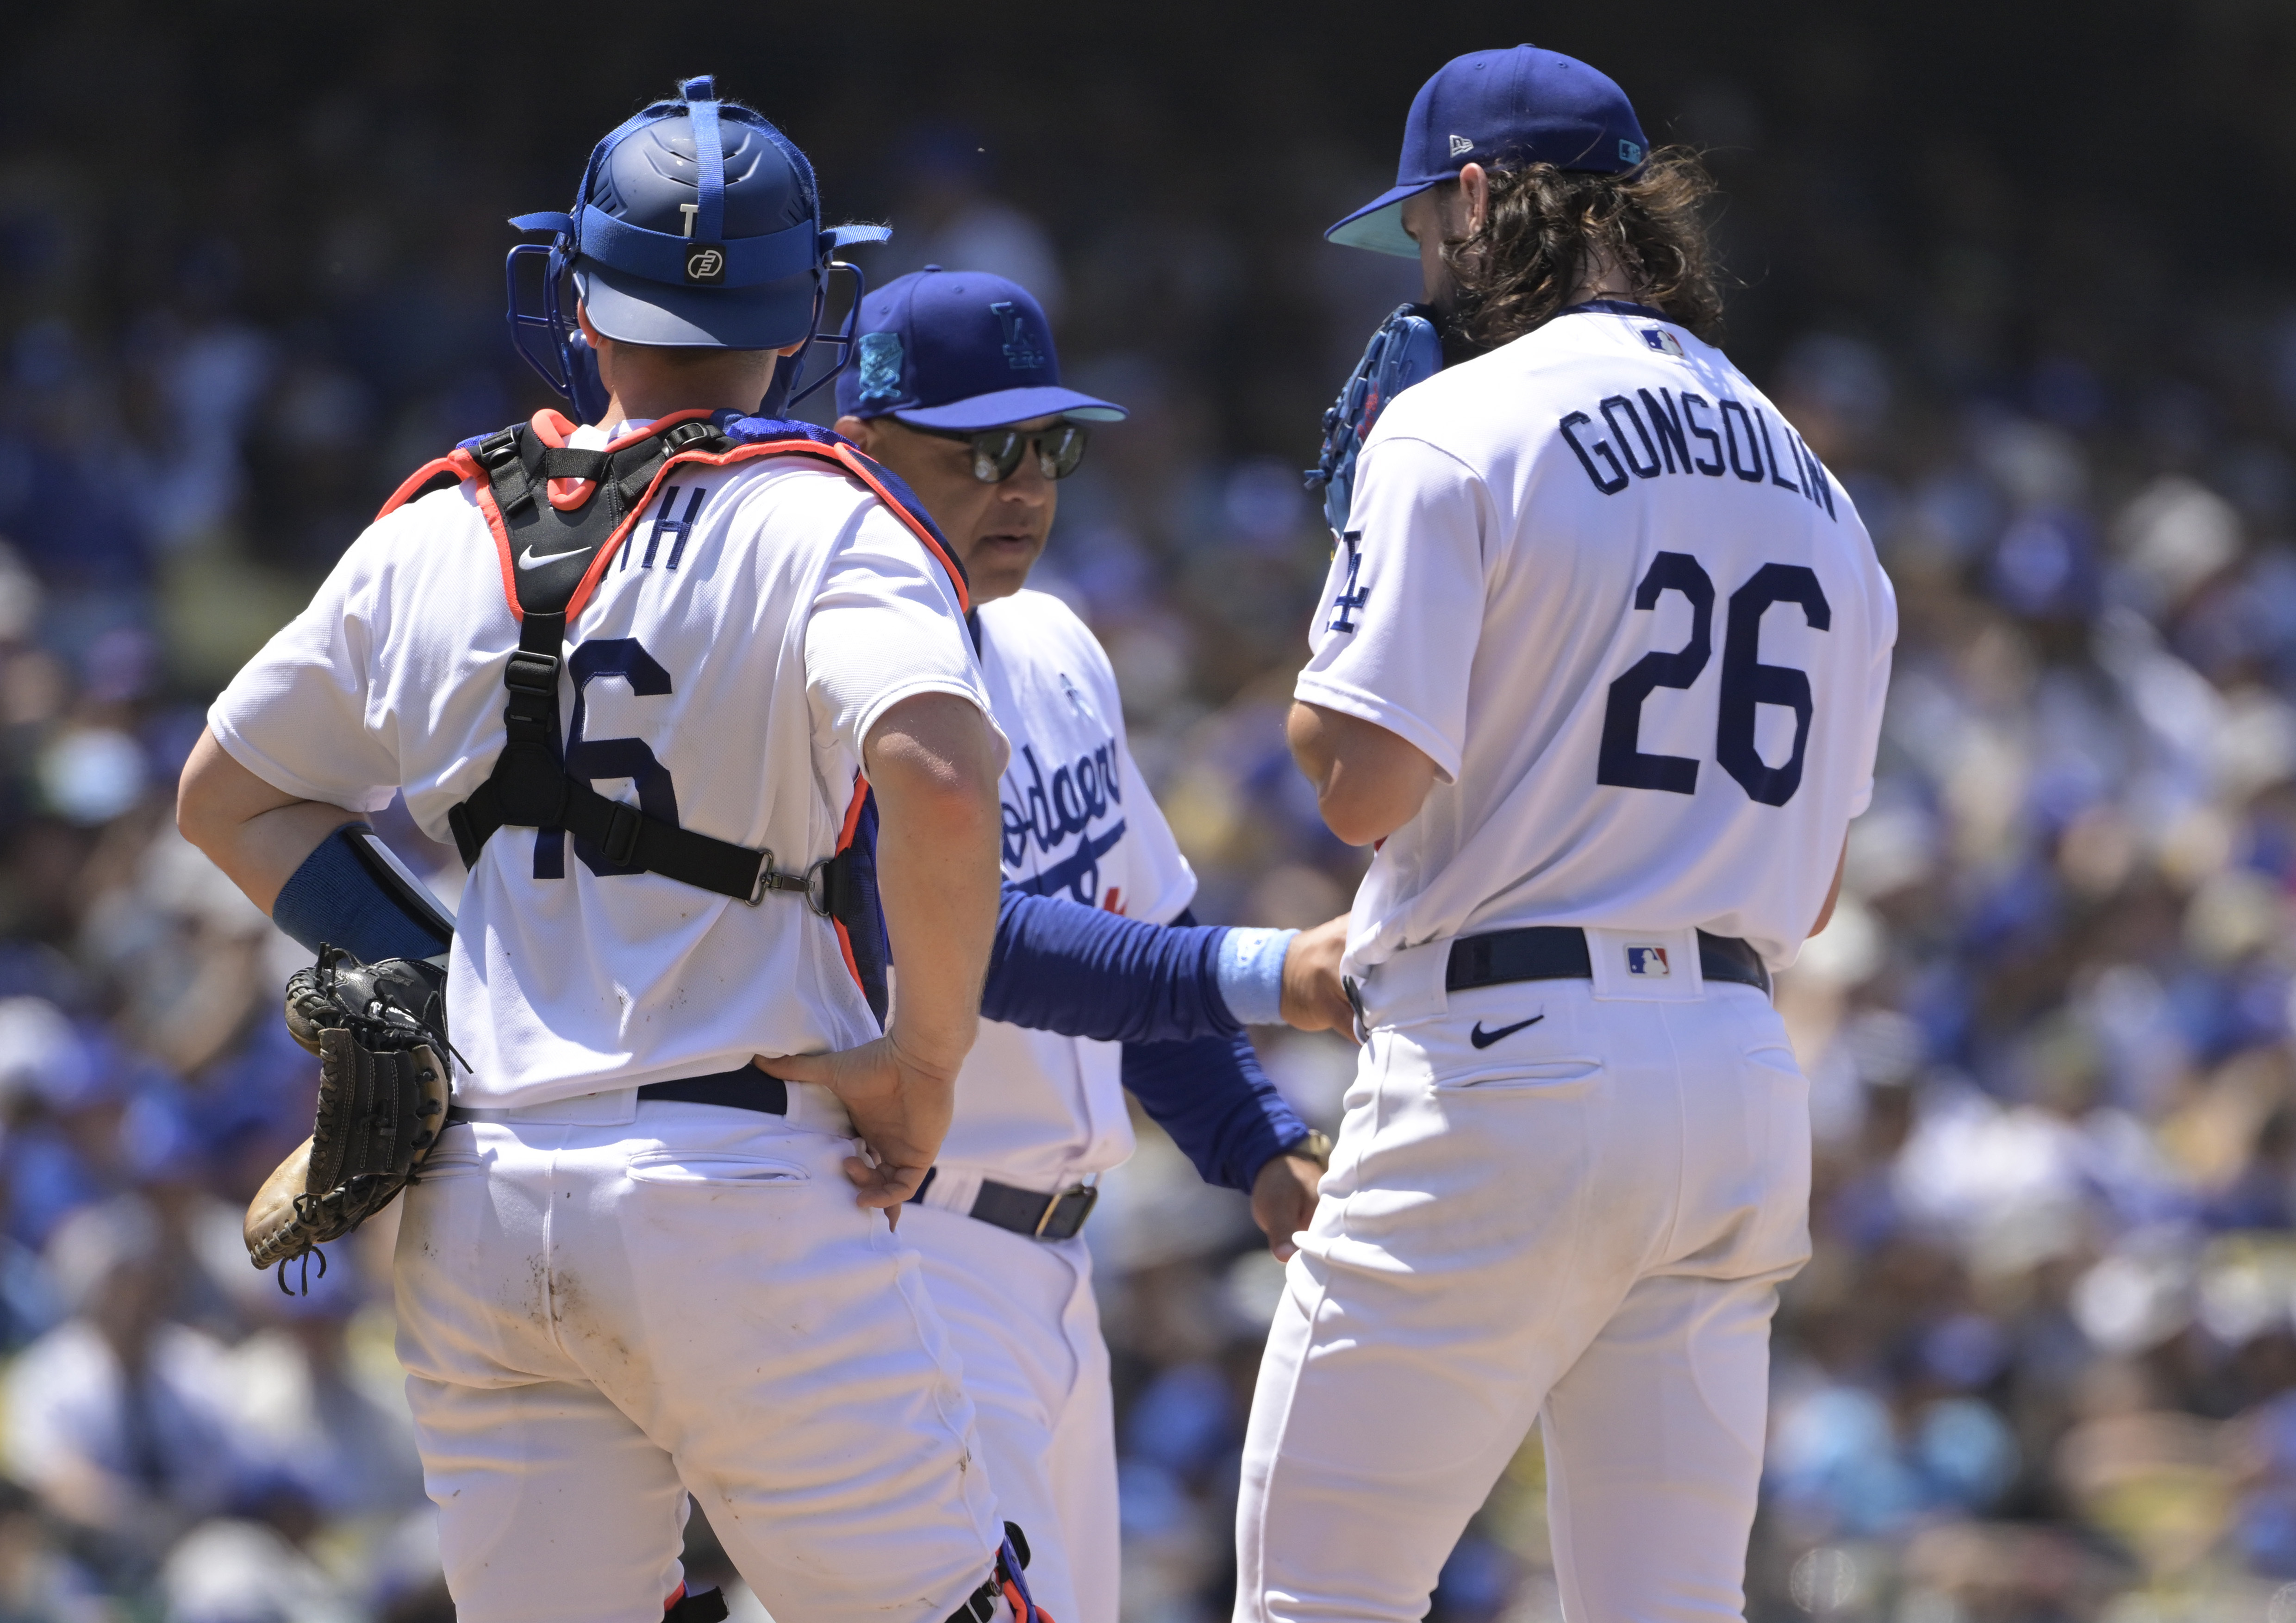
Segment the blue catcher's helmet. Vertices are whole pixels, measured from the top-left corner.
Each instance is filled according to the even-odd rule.
[[[862,225],[822,229],[815,173],[803,153],[766,119],[750,109],[717,99],[713,78],[684,80],[676,99],[654,102],[611,133],[593,149],[571,213],[534,213],[511,221],[521,231],[553,233],[549,245],[529,243],[512,250],[507,266],[512,336],[520,353],[562,397],[592,396],[574,348],[576,329],[562,307],[562,282],[570,274],[593,324],[606,337],[649,346],[767,349],[818,338],[840,346],[837,365],[803,393],[830,381],[849,353],[851,334],[816,332],[830,269],[854,275],[856,312],[861,298],[858,270],[831,257],[845,243],[884,240],[885,227]],[[539,307],[529,307],[521,293],[521,260],[543,258]],[[805,359],[803,351],[776,370],[775,394],[787,396]]]

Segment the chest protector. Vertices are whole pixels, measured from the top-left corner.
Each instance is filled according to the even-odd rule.
[[[569,631],[667,473],[681,464],[716,468],[769,456],[807,456],[836,467],[873,490],[948,575],[961,606],[971,608],[964,574],[929,518],[897,479],[840,438],[808,424],[698,411],[676,413],[594,451],[567,446],[573,424],[550,410],[528,422],[471,440],[414,471],[385,504],[378,518],[430,491],[466,483],[496,541],[505,597],[520,625],[520,642],[504,666],[506,742],[488,780],[448,815],[462,861],[472,867],[488,840],[503,826],[571,832],[623,870],[641,870],[756,906],[775,891],[802,901],[835,929],[846,963],[882,1025],[887,1008],[888,947],[874,880],[875,806],[865,778],[857,778],[832,855],[795,871],[782,869],[771,849],[753,849],[697,832],[606,796],[566,772],[558,693]]]

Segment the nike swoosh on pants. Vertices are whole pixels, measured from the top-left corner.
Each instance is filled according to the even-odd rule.
[[[1509,1036],[1543,1020],[1544,1012],[1494,1030],[1485,1031],[1479,1020],[1470,1033],[1471,1043],[1478,1050],[1484,1049]]]

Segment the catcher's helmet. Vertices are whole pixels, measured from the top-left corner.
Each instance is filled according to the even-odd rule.
[[[676,98],[653,103],[608,135],[592,152],[571,213],[529,213],[510,222],[522,231],[550,231],[554,242],[512,250],[510,319],[520,352],[562,394],[571,386],[567,341],[571,326],[559,308],[559,279],[570,271],[593,324],[609,338],[651,346],[775,349],[812,337],[833,250],[849,242],[882,240],[882,226],[822,228],[815,173],[804,154],[761,114],[716,97],[714,78],[705,76],[682,82]],[[547,252],[541,310],[522,307],[517,270],[519,257]],[[544,336],[551,352],[537,356],[529,340]]]

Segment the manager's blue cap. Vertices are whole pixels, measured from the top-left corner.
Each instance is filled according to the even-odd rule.
[[[1404,199],[1456,177],[1468,161],[1490,168],[1511,168],[1543,161],[1570,170],[1621,174],[1641,164],[1648,146],[1632,106],[1617,83],[1587,64],[1554,52],[1525,45],[1469,53],[1450,61],[1422,86],[1410,107],[1395,186],[1332,225],[1324,234],[1333,243],[1411,258],[1420,251],[1399,221]]]
[[[856,363],[840,375],[837,385],[838,413],[865,419],[889,414],[917,427],[961,430],[988,429],[1053,414],[1086,421],[1119,421],[1128,415],[1124,408],[1061,386],[1051,327],[1037,300],[1018,283],[995,275],[931,266],[898,278],[867,296],[862,306]]]

